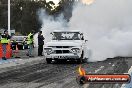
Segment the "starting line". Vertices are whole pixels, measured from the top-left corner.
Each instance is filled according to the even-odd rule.
[[[129,84],[124,84],[120,87],[123,88],[132,88],[132,65],[130,69],[129,69],[128,73],[131,77],[131,80]]]

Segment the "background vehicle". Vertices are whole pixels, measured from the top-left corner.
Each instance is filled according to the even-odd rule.
[[[90,55],[90,51],[86,44],[87,40],[84,40],[84,36],[82,32],[81,34],[81,32],[76,30],[68,31],[57,30],[51,33],[52,35],[52,41],[45,44],[44,51],[44,52],[46,59],[47,63],[51,63],[53,59],[54,60],[72,60],[70,61],[74,60],[78,61],[80,64],[80,62],[84,62],[88,60],[86,59],[88,59]]]
[[[11,47],[13,47],[13,43],[17,43],[18,44],[18,48],[19,50],[23,49],[27,49],[28,48],[27,39],[26,41],[27,36],[12,36],[11,41]]]

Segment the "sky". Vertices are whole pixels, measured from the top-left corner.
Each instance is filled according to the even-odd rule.
[[[46,0],[47,2],[52,1],[55,3],[56,6],[58,4],[60,0]]]
[[[93,0],[81,0],[83,4],[85,4],[89,5],[93,3],[95,1]]]

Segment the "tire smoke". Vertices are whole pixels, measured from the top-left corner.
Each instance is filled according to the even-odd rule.
[[[88,60],[92,62],[107,60],[105,59],[110,58],[112,58],[118,56],[132,56],[132,5],[132,1],[130,0],[95,0],[95,2],[93,4],[89,5],[85,5],[79,2],[75,4],[73,11],[72,18],[71,18],[69,23],[68,23],[63,19],[63,15],[61,15],[55,19],[53,17],[49,16],[45,13],[45,10],[41,9],[38,12],[39,16],[39,20],[42,22],[42,26],[41,30],[43,31],[43,34],[46,39],[46,43],[49,40],[51,40],[51,37],[49,37],[50,32],[51,32],[54,30],[81,30],[85,35],[85,39],[89,40],[87,43],[88,47],[92,50],[92,57]]]
[[[69,26],[71,30],[74,29],[83,31],[85,34],[86,39],[88,39],[88,46],[92,51],[92,58],[89,59],[89,61],[101,61],[106,59],[107,58],[112,58],[118,56],[132,56],[132,15],[132,5],[131,7],[132,1],[128,0],[96,0],[94,3],[88,6],[89,5],[84,5],[80,3],[79,3],[75,6],[73,11],[73,15],[69,23]]]

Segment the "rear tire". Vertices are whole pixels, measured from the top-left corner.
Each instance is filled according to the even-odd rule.
[[[80,64],[83,63],[84,52],[82,50],[82,52],[81,56],[77,62]]]
[[[84,63],[87,63],[87,58],[85,58],[81,61]]]
[[[83,63],[82,62],[81,59],[78,59],[77,62],[79,64]]]
[[[53,59],[47,58],[46,59],[47,64],[51,64],[52,60]]]

